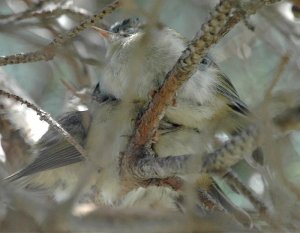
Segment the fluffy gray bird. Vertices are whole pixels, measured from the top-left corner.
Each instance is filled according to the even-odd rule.
[[[76,176],[80,167],[77,163],[84,160],[83,156],[59,133],[51,127],[49,129],[37,143],[32,150],[33,154],[35,155],[35,159],[24,168],[9,176],[5,180],[10,182],[15,181],[20,185],[33,190],[36,189],[51,189],[53,192],[58,189],[62,191],[73,189],[75,184],[78,180]],[[60,125],[76,139],[79,144],[84,145],[87,135],[90,123],[90,114],[86,111],[82,112],[76,111],[68,112],[64,114],[57,120]],[[63,166],[69,165],[66,170]]]
[[[152,93],[160,87],[166,76],[180,56],[182,52],[187,46],[187,42],[180,34],[169,28],[160,25],[159,27],[144,24],[137,18],[130,18],[117,23],[112,26],[109,31],[97,28],[95,28],[105,40],[107,47],[107,65],[100,83],[101,93],[113,96],[123,101],[140,101],[146,103],[151,99]],[[233,134],[249,124],[252,118],[245,103],[240,98],[236,90],[227,76],[221,72],[218,67],[209,56],[205,56],[199,65],[199,68],[189,80],[178,90],[175,103],[167,108],[163,121],[168,123],[166,128],[170,128],[180,130],[190,128],[189,134],[197,134],[201,131],[202,151],[207,149],[208,141],[212,142],[212,139],[216,133],[223,132]],[[167,147],[167,151],[160,150],[159,154],[163,156],[182,153]],[[180,140],[180,133],[176,133],[176,141]],[[193,149],[195,154],[200,149],[200,147]],[[193,138],[191,135],[190,139],[186,139],[184,144]],[[166,127],[162,123],[161,128]],[[188,146],[184,148],[188,150]]]
[[[251,123],[252,119],[247,107],[241,100],[236,90],[227,76],[223,74],[210,57],[206,55],[199,65],[199,68],[187,82],[178,90],[175,103],[167,108],[164,118],[159,130],[160,136],[158,142],[153,147],[158,156],[179,155],[190,153],[197,154],[207,150],[217,132],[224,132],[230,134],[234,134]],[[154,27],[141,23],[137,17],[114,24],[109,31],[95,28],[105,40],[107,47],[107,65],[103,77],[100,81],[101,92],[114,96],[119,99],[129,101],[140,101],[146,103],[151,99],[151,93],[161,86],[167,73],[174,65],[187,45],[185,39],[179,34],[173,30],[164,26]],[[212,189],[219,193],[215,184],[211,183]]]
[[[31,189],[44,189],[53,191],[57,189],[63,191],[65,190],[72,191],[77,184],[81,174],[85,167],[80,162],[84,161],[85,159],[76,148],[67,141],[64,136],[49,126],[49,130],[45,133],[32,149],[35,159],[25,167],[4,179],[9,182],[18,181],[21,185]],[[62,114],[57,120],[58,123],[71,135],[72,135],[81,146],[85,147],[90,126],[92,119],[92,110],[88,110],[84,111],[73,111]],[[99,83],[95,88],[92,97],[96,105],[114,102],[115,101],[114,97],[101,95],[99,91]]]

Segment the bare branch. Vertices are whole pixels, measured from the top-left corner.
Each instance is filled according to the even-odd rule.
[[[65,137],[68,142],[76,148],[81,155],[85,158],[87,158],[87,153],[77,141],[65,130],[47,113],[43,111],[38,107],[31,103],[26,100],[22,99],[21,97],[5,91],[0,89],[0,96],[4,96],[8,98],[14,99],[16,101],[26,105],[29,108],[35,111],[40,118],[42,120],[46,122],[52,127],[59,133]]]
[[[231,170],[224,176],[223,177],[227,183],[233,186],[243,195],[247,198],[260,213],[260,214],[264,214],[267,210],[267,208],[265,204],[260,200],[257,197],[254,192],[244,185],[243,183],[235,173]]]
[[[286,55],[283,55],[279,64],[278,69],[275,75],[272,80],[270,85],[267,90],[266,89],[264,101],[269,101],[272,95],[272,91],[282,76],[282,74],[285,68],[289,61],[289,54],[284,54]]]
[[[4,56],[0,57],[0,66],[12,64],[26,63],[40,61],[42,60],[47,61],[53,59],[57,49],[63,45],[68,41],[72,39],[85,29],[95,25],[97,21],[102,20],[104,16],[108,15],[120,6],[120,2],[118,0],[107,6],[99,13],[92,16],[85,20],[68,32],[64,34],[60,34],[55,37],[53,41],[41,50],[29,53],[12,55],[8,56]]]
[[[4,15],[0,15],[0,21],[1,25],[5,24],[14,23],[18,21],[26,19],[35,17],[38,18],[44,18],[42,19],[49,18],[56,18],[64,14],[79,17],[77,18],[81,19],[85,18],[91,15],[89,12],[84,9],[78,7],[72,6],[57,6],[57,7],[51,10],[28,10],[20,13],[14,14]]]

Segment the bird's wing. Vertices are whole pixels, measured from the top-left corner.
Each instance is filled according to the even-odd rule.
[[[226,99],[227,104],[234,112],[239,113],[243,115],[248,115],[249,111],[247,106],[240,98],[235,88],[228,77],[223,73],[222,73],[217,65],[208,54],[207,56],[206,54],[200,62],[198,68],[200,72],[205,72],[209,68],[213,68],[217,71],[215,72],[216,76],[216,81],[214,89],[215,89],[216,94]]]
[[[55,145],[55,146],[50,147],[41,152],[35,160],[24,168],[20,170],[6,178],[5,179],[5,180],[12,181],[16,180],[22,177],[30,175],[47,170],[56,168],[64,166],[83,161],[85,159],[84,158],[73,146],[69,145],[65,146],[66,145],[60,146]]]
[[[249,111],[247,106],[240,98],[236,90],[230,80],[225,74],[219,73],[217,76],[217,81],[215,89],[217,93],[218,94],[222,95],[224,97],[228,100],[228,106],[235,112],[239,113],[243,115],[248,115]]]
[[[69,143],[56,131],[50,128],[40,140],[37,145],[37,147],[41,148],[35,160],[24,168],[9,176],[4,180],[12,181],[16,180],[22,177],[27,176],[39,172],[64,166],[75,163],[83,161],[84,157],[78,152],[76,148]],[[83,122],[84,112],[77,111],[64,114],[58,121],[61,126],[74,137],[77,139],[78,143],[82,145],[86,134],[87,130],[84,126]],[[79,130],[78,129],[79,127],[83,127]]]

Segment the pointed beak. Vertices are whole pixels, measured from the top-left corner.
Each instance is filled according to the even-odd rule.
[[[95,30],[100,34],[101,37],[107,40],[110,40],[112,36],[114,33],[111,32],[94,26],[91,28]]]

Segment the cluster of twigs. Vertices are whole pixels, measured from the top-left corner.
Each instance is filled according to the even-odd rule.
[[[176,156],[160,158],[141,156],[143,149],[149,145],[153,137],[166,108],[174,100],[176,92],[194,73],[200,61],[210,48],[226,35],[236,24],[250,15],[255,14],[257,10],[265,5],[276,2],[280,0],[255,0],[241,3],[237,0],[221,0],[212,13],[209,20],[203,24],[201,30],[190,43],[167,76],[164,83],[156,93],[139,121],[128,145],[128,149],[122,156],[120,161],[121,175],[126,182],[127,190],[145,185],[145,180],[153,179],[159,185],[167,185],[177,190],[182,188],[182,180],[176,176],[185,174],[206,172],[212,174],[221,174],[242,159],[241,151],[250,151],[257,146],[259,131],[256,126],[251,126],[234,137],[219,149],[202,157],[192,155]],[[116,1],[102,9],[100,13],[90,16],[88,12],[66,5],[59,5],[53,10],[39,11],[35,8],[18,14],[0,16],[0,23],[14,23],[21,20],[32,17],[44,18],[53,17],[63,14],[69,14],[87,18],[68,32],[56,35],[53,41],[38,51],[1,57],[0,66],[51,60],[57,55],[58,49],[65,45],[79,35],[82,31],[99,23],[104,17],[122,6],[123,1]],[[97,230],[101,228],[112,232],[133,226],[127,222],[138,217],[138,230],[143,229],[143,225],[151,224],[150,232],[183,232],[188,223],[192,225],[190,229],[197,230],[200,225],[210,225],[210,219],[195,221],[176,214],[165,216],[156,213],[144,220],[145,215],[122,213],[117,211],[101,213],[97,212],[95,216],[100,219],[93,225],[94,216],[90,216],[82,220],[84,227],[81,228],[80,223],[77,218],[67,219],[61,219],[55,218],[55,224],[64,226],[58,229],[76,230],[81,229]],[[46,113],[34,105],[16,95],[0,89],[0,95],[18,101],[36,111],[38,115],[61,134],[86,158],[87,154],[77,141]],[[240,192],[249,198],[252,203],[261,213],[266,211],[266,206],[253,195],[233,173],[229,173],[224,178],[237,187]],[[266,99],[270,99],[272,89],[282,72],[283,67],[287,62],[287,58],[282,62],[277,76],[267,93]],[[272,219],[267,216],[263,219],[272,225]],[[153,228],[156,223],[159,228]],[[275,223],[272,227],[279,227]],[[59,221],[67,221],[63,223]]]

